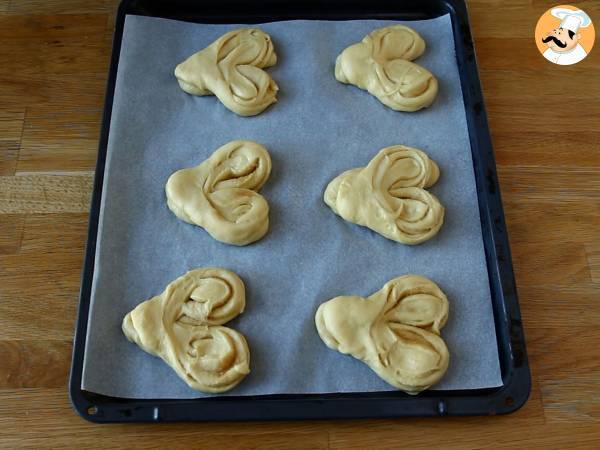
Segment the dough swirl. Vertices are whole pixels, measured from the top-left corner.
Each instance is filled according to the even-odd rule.
[[[367,298],[356,296],[343,296],[334,298],[320,305],[316,313],[315,322],[320,337],[328,347],[345,354],[349,354],[365,363],[389,384],[410,394],[415,394],[430,387],[441,379],[448,368],[449,354],[446,344],[439,335],[448,317],[448,300],[436,284],[424,277],[416,275],[406,275],[387,282],[382,289]]]
[[[357,168],[344,172],[329,183],[324,194],[324,201],[334,212],[346,220],[367,227],[389,239],[406,244],[419,244],[435,236],[443,224],[444,209],[436,197],[424,190],[436,183],[439,176],[439,167],[423,151],[401,145],[396,145],[382,149],[364,168]]]
[[[244,336],[235,330],[221,326],[243,312],[245,305],[245,289],[242,280],[233,272],[218,268],[206,268],[193,270],[171,282],[162,294],[140,304],[124,317],[122,329],[126,337],[148,353],[162,358],[192,389],[209,393],[218,393],[233,389],[249,372],[249,350]]]
[[[269,229],[269,207],[267,201],[257,192],[267,180],[271,171],[271,161],[268,151],[261,145],[252,141],[232,141],[216,150],[209,158],[196,167],[183,169],[172,174],[166,184],[167,205],[177,217],[187,222],[202,227],[216,240],[235,245],[246,245],[262,238]]]
[[[427,70],[411,61],[422,55],[426,46],[424,41],[418,33],[408,27],[400,25],[396,25],[378,29],[370,33],[359,43],[352,45],[344,50],[336,59],[335,72],[336,79],[343,83],[352,84],[368,92],[377,98],[384,104],[394,110],[412,112],[431,105],[436,97],[438,90],[438,83],[436,78]]]
[[[177,66],[174,72],[181,88],[189,94],[202,96],[214,94],[227,108],[241,116],[252,116],[260,113],[276,100],[278,86],[266,71],[261,69],[275,65],[277,58],[271,37],[259,29],[247,28],[228,32],[204,49],[194,54]]]

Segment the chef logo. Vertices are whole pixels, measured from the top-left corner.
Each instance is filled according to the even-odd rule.
[[[547,60],[557,65],[569,65],[577,63],[584,59],[591,50],[594,43],[595,33],[593,24],[589,16],[581,9],[568,5],[562,5],[546,11],[540,18],[535,29],[535,39],[538,49]]]

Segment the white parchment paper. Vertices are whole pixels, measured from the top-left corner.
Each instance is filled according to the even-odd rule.
[[[435,389],[471,389],[500,386],[501,380],[487,270],[485,264],[470,146],[449,16],[410,23],[427,41],[427,52],[416,61],[438,76],[440,92],[432,107],[416,113],[393,112],[363,90],[336,82],[333,73],[335,58],[346,46],[359,41],[372,29],[394,23],[389,21],[288,21],[259,25],[272,37],[278,57],[278,65],[268,70],[280,87],[278,102],[259,115],[249,118],[236,116],[212,97],[189,96],[180,89],[172,72],[177,63],[239,25],[206,25],[135,16],[126,17],[111,122],[85,356],[82,389],[107,395],[132,398],[188,398],[204,396],[188,388],[167,365],[127,341],[121,330],[122,317],[138,303],[162,292],[167,284],[190,269],[208,266],[227,267],[241,276],[247,286],[247,307],[244,314],[227,325],[245,334],[251,350],[251,374],[228,395],[385,391],[392,389],[361,362],[331,350],[321,342],[314,325],[314,313],[319,304],[341,294],[371,295],[391,278],[408,273],[423,274],[438,283],[450,300],[450,318],[442,333],[452,354],[449,371]],[[446,221],[438,236],[422,245],[412,247],[398,244],[336,216],[321,199],[327,182],[344,170],[366,165],[378,150],[397,143],[424,149],[440,166],[441,180],[431,189],[446,208]],[[261,192],[270,201],[270,231],[260,242],[241,248],[218,243],[201,229],[178,220],[167,208],[163,187],[172,171],[199,164],[220,146],[234,139],[254,139],[267,147],[273,160],[273,174]]]

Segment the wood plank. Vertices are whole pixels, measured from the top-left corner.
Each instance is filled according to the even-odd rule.
[[[72,339],[78,305],[80,278],[76,273],[81,269],[82,255],[54,256],[55,264],[51,264],[47,257],[40,264],[35,256],[17,256],[12,257],[0,256],[0,265],[2,269],[0,280],[12,285],[0,287],[0,340],[18,340],[26,337],[30,339],[67,340]],[[48,271],[45,275],[39,271]],[[67,276],[65,271],[69,271]]]
[[[70,366],[72,347],[71,341],[45,340],[0,340],[0,380],[0,389],[7,389],[40,387],[44,388],[59,387],[66,387]]]
[[[330,449],[364,449],[368,448],[389,449],[396,449],[409,442],[411,449],[425,449],[438,448],[463,450],[489,448],[521,448],[534,449],[553,448],[586,449],[594,448],[600,440],[600,429],[594,425],[560,424],[551,427],[541,426],[529,426],[524,422],[515,419],[494,417],[481,422],[477,425],[471,426],[466,423],[448,420],[443,427],[444,431],[439,433],[438,424],[431,423],[416,427],[409,427],[403,422],[391,422],[366,431],[364,425],[355,423],[353,428],[339,432],[335,429],[331,433]]]
[[[11,140],[19,142],[21,136],[23,123],[25,116],[25,108],[12,109],[0,108],[0,140]]]
[[[533,85],[533,90],[526,90],[518,83],[513,83],[510,87],[510,91],[503,93],[510,98],[509,94],[518,94],[519,96],[532,97],[538,94],[543,94],[545,87],[551,88],[561,86],[560,80],[559,73],[571,76],[581,76],[582,73],[587,74],[588,80],[598,79],[598,75],[595,71],[600,67],[600,59],[595,57],[592,52],[584,61],[572,66],[556,66],[546,60],[539,52],[533,38],[533,23],[530,36],[524,37],[514,37],[500,38],[485,36],[476,39],[474,44],[479,67],[485,74],[490,75],[492,70],[513,70],[513,75],[517,81],[520,77],[521,71],[539,71],[544,74],[539,78],[537,86]],[[487,87],[484,76],[483,78],[484,91]],[[574,96],[570,92],[569,97]]]
[[[585,245],[586,253],[588,261],[588,264],[593,282],[598,284],[598,288],[600,291],[600,240],[598,239],[598,235],[596,235],[596,238]]]
[[[12,255],[0,255],[0,331],[0,340],[20,339],[37,340],[70,340],[72,336],[79,291],[81,266],[84,254],[85,237],[87,232],[87,214],[49,214],[26,216],[19,253]]]
[[[557,320],[553,326],[546,328],[537,327],[529,330],[527,336],[531,348],[529,352],[531,364],[535,367],[542,393],[544,407],[547,412],[547,421],[554,422],[570,421],[574,422],[585,421],[600,423],[600,403],[589,399],[595,397],[600,387],[600,380],[597,375],[600,371],[600,348],[597,344],[598,333],[593,329],[580,326],[578,322],[573,323]],[[589,310],[594,308],[590,305],[580,312],[584,314]]]
[[[508,38],[519,36],[533,40],[535,26],[539,17],[548,9],[557,5],[557,2],[534,0],[471,0],[467,1],[471,19],[471,25],[473,34],[478,41],[481,36]],[[593,18],[600,10],[598,2],[594,0],[577,1],[577,7],[584,10]],[[503,11],[501,16],[491,13],[499,10]],[[502,20],[502,17],[509,17],[511,20]]]
[[[11,177],[0,177],[0,214],[73,213],[85,212],[89,211],[93,177],[92,173],[84,173],[76,175],[31,175]]]
[[[20,249],[23,236],[24,221],[25,217],[22,215],[12,215],[0,214],[0,255],[9,255],[18,253]]]
[[[82,37],[95,38],[104,37],[106,14],[53,14],[45,15],[41,14],[17,15],[8,14],[6,15],[0,15],[0,39],[4,40],[15,41],[21,39],[29,40],[33,38],[39,38],[49,41],[63,39],[67,37]]]
[[[116,7],[108,13],[107,18],[106,24],[107,36],[107,44],[109,48],[112,48],[112,40],[116,23],[117,12],[118,12],[117,8]]]
[[[489,442],[496,444],[496,439],[501,437],[502,432],[508,429],[517,436],[527,429],[538,430],[544,429],[545,421],[543,415],[538,415],[539,405],[534,401],[525,405],[522,409],[511,415],[480,418],[474,417],[450,417],[441,419],[421,418],[351,421],[341,421],[333,422],[330,432],[331,440],[330,448],[398,448],[400,441],[410,444],[410,448],[444,448],[474,448],[470,445],[478,445],[482,449],[484,443]],[[378,446],[375,442],[378,436],[382,439]],[[532,393],[537,396],[535,388]],[[486,435],[485,439],[482,434]]]
[[[493,130],[518,130],[518,133],[531,132],[538,132],[545,129],[567,131],[572,134],[585,133],[590,129],[596,130],[595,124],[600,123],[600,112],[595,98],[587,97],[578,98],[574,100],[561,102],[561,113],[556,113],[556,103],[561,100],[560,96],[544,96],[544,89],[538,89],[529,95],[521,94],[519,89],[512,91],[511,96],[505,95],[488,95],[487,86],[485,92],[490,125]],[[532,101],[536,106],[535,110],[531,110]],[[569,146],[570,142],[563,142],[565,148]]]
[[[29,15],[50,14],[54,15],[63,14],[78,14],[105,13],[116,9],[120,0],[96,0],[92,2],[85,0],[18,0],[10,2],[10,7],[6,8],[8,13],[15,15]],[[8,0],[4,0],[8,5]]]
[[[560,167],[556,168],[535,166],[523,167],[497,166],[502,194],[511,202],[524,202],[528,204],[542,202],[553,202],[576,207],[575,203],[580,204],[586,204],[595,212],[598,208],[598,200],[600,200],[600,170],[596,168],[571,168],[567,169]]]
[[[88,15],[60,15],[0,16],[0,39],[3,39],[3,45],[0,49],[0,59],[6,62],[0,67],[0,75],[10,77],[16,74],[20,77],[27,74],[105,73],[108,65],[109,51],[105,44],[107,15],[96,14]],[[18,58],[10,57],[19,54]]]
[[[158,426],[150,426],[146,424],[114,424],[101,426],[87,422],[74,414],[64,388],[46,389],[28,389],[0,390],[3,400],[0,404],[0,446],[18,443],[28,443],[33,446],[42,445],[50,434],[54,446],[66,446],[79,448],[83,445],[100,442],[107,446],[120,447],[122,442],[128,442],[128,448],[135,443],[146,448],[162,448],[176,446],[196,448],[200,445],[205,449],[213,442],[217,442],[222,446],[235,446],[236,439],[241,443],[247,442],[247,448],[251,448],[253,442],[259,447],[273,439],[278,443],[277,448],[293,448],[294,443],[309,443],[308,447],[322,448],[322,442],[327,440],[328,423],[307,421],[289,422],[274,422],[226,423],[162,424]],[[19,429],[21,433],[4,435],[1,430],[9,427]],[[74,444],[73,440],[77,436],[82,438]]]
[[[326,430],[316,434],[306,433],[272,433],[261,435],[259,443],[254,435],[231,435],[227,434],[202,436],[197,434],[192,437],[177,438],[177,443],[173,447],[173,437],[162,434],[156,434],[153,439],[149,439],[147,434],[142,434],[127,444],[127,448],[136,449],[192,448],[198,447],[200,441],[202,450],[221,450],[225,448],[256,449],[284,449],[295,450],[312,449],[319,450],[328,448],[328,436]],[[98,448],[98,444],[91,445],[89,439],[81,435],[70,438],[66,438],[57,444],[62,448]],[[39,438],[35,439],[19,439],[19,448],[37,450],[47,442],[47,438]],[[121,440],[112,439],[107,437],[101,444],[101,448],[108,449],[122,449]],[[53,443],[53,448],[57,448]]]
[[[83,213],[71,214],[47,214],[27,215],[22,239],[21,252],[24,253],[34,255],[70,252],[77,254],[82,253],[85,248],[85,238],[87,237],[88,217],[88,212]]]
[[[583,134],[564,131],[557,131],[547,130],[532,132],[515,133],[514,130],[492,132],[493,146],[497,164],[504,166],[528,166],[562,168],[598,168],[600,161],[598,157],[598,149],[600,145],[600,131],[592,129]]]
[[[560,242],[568,236],[568,242],[589,243],[594,242],[600,234],[600,202],[595,203],[593,197],[586,202],[578,202],[549,200],[543,201],[527,201],[513,200],[504,202],[504,211],[512,245],[517,246],[524,242],[528,243],[537,242]],[[530,219],[536,217],[535,221]]]
[[[43,107],[30,110],[25,121],[17,170],[26,172],[59,170],[60,171],[94,171],[96,162],[101,118],[102,113],[101,109],[92,107],[82,108],[73,107],[57,110],[53,107]]]
[[[7,78],[12,77],[16,74],[20,77],[25,75],[54,74],[88,74],[92,73],[105,74],[108,70],[110,52],[104,43],[104,35],[90,37],[86,36],[67,37],[69,38],[47,40],[40,38],[25,39],[17,41],[7,40],[0,48],[0,59],[8,62],[0,66],[0,75]],[[10,58],[14,54],[20,54],[18,59]],[[102,23],[106,22],[103,18]]]
[[[0,92],[0,102],[7,107],[26,107],[51,106],[58,110],[67,107],[85,108],[89,107],[102,108],[106,83],[107,73],[95,74],[24,74],[18,77],[11,75],[4,75],[0,73],[0,85],[4,88]]]
[[[19,152],[19,142],[10,140],[0,139],[0,176],[14,175],[16,169]]]
[[[546,328],[554,328],[558,329],[564,326],[574,326],[591,329],[600,322],[600,307],[596,306],[600,287],[597,283],[575,283],[567,285],[537,285],[531,286],[527,284],[528,277],[519,275],[518,284],[518,293],[521,312],[525,322],[526,336],[529,329]]]
[[[0,108],[0,176],[13,175],[15,171],[18,158],[25,115],[25,108],[11,109]]]
[[[524,242],[512,248],[513,263],[518,284],[530,286],[546,285],[550,286],[563,285],[571,285],[591,282],[591,277],[584,245],[579,243],[563,242],[549,244],[545,242]]]
[[[598,423],[600,415],[600,405],[596,402],[590,401],[600,390],[600,381],[597,377],[597,368],[593,368],[595,373],[586,377],[574,375],[571,379],[559,380],[548,380],[542,382],[542,390],[544,397],[549,399],[544,403],[544,407],[548,414],[549,419],[549,423],[577,422],[593,422]]]
[[[544,96],[561,96],[565,95],[563,83],[559,83],[548,73],[549,69],[547,65],[528,64],[515,73],[514,67],[494,67],[493,63],[491,68],[486,65],[485,69],[480,70],[481,79],[485,89],[486,98],[512,98],[517,91],[520,98],[530,98],[539,96],[542,92]],[[571,83],[589,86],[586,92],[589,99],[597,98],[600,94],[600,85],[591,81],[588,71],[581,69],[577,69],[568,74]],[[555,109],[545,110],[541,109],[537,112],[536,117],[542,117],[546,114],[562,115],[562,110],[559,114]],[[549,64],[540,54],[541,63]],[[552,132],[552,127],[547,129]],[[581,118],[585,121],[585,115]],[[599,82],[600,77],[596,77]]]

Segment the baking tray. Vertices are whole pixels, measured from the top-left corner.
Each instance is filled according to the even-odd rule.
[[[510,413],[521,407],[527,399],[530,391],[530,376],[509,247],[491,142],[479,79],[466,6],[462,0],[429,0],[396,2],[344,0],[279,2],[272,0],[251,3],[227,0],[213,3],[185,1],[123,0],[118,9],[91,207],[87,246],[83,270],[78,317],[76,327],[70,383],[70,398],[75,409],[82,417],[95,422],[184,421],[203,420],[271,420],[398,417],[404,416],[485,415]],[[496,388],[474,390],[426,391],[415,397],[401,392],[272,395],[215,397],[186,400],[138,400],[109,397],[81,390],[81,382],[84,354],[106,154],[114,91],[125,18],[127,14],[174,19],[202,23],[262,23],[282,20],[305,19],[345,20],[356,19],[421,20],[451,14],[457,62],[460,74],[477,189],[480,218],[492,300],[503,386]]]

